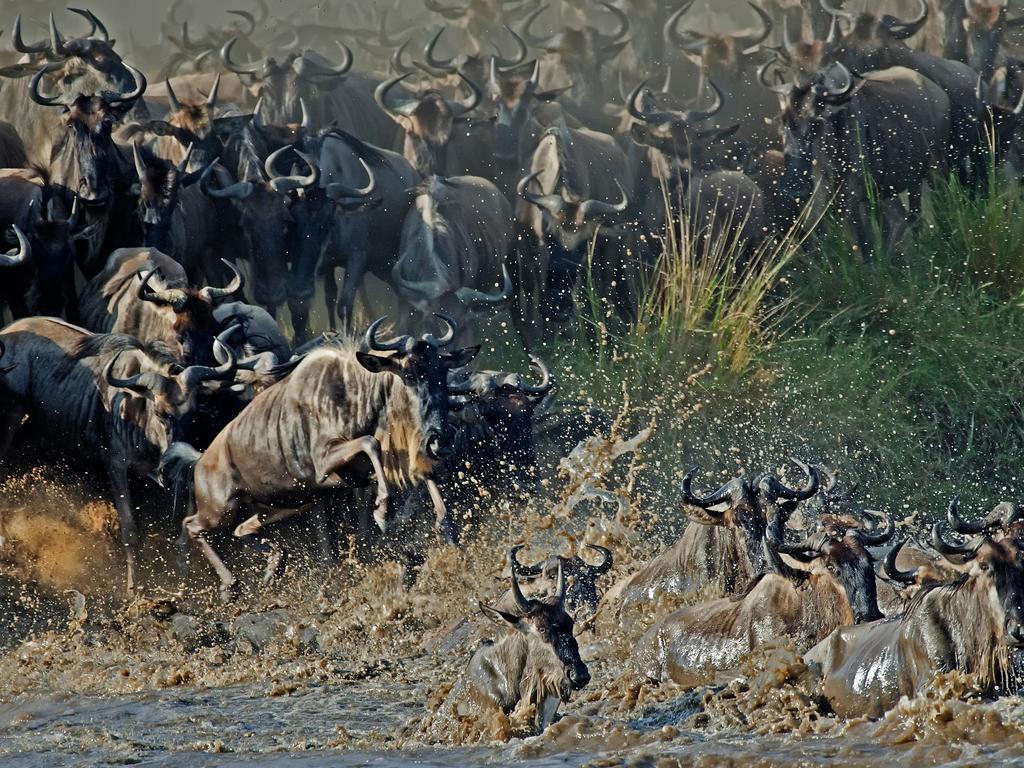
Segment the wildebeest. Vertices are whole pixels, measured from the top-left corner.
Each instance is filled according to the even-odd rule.
[[[836,204],[841,215],[851,223],[853,235],[865,258],[874,253],[874,238],[869,224],[868,198],[874,194],[887,209],[903,209],[898,196],[905,191],[909,196],[909,216],[914,220],[920,213],[924,182],[934,170],[943,168],[950,127],[950,100],[941,88],[920,73],[900,66],[859,76],[837,62],[816,76],[808,86],[780,86],[784,110],[785,168],[781,190],[790,197],[802,201],[810,200],[817,180],[823,178],[838,197]],[[899,226],[887,232],[890,242],[897,237]]]
[[[860,530],[823,532],[807,536],[797,544],[783,544],[783,521],[777,517],[766,536],[766,553],[772,561],[772,570],[754,579],[741,597],[719,599],[681,609],[660,620],[641,637],[631,654],[631,662],[637,673],[653,681],[672,681],[684,685],[698,684],[720,670],[728,670],[738,665],[741,655],[776,637],[791,636],[799,652],[812,646],[837,627],[882,618],[877,603],[873,559],[866,547],[868,542]],[[809,570],[791,568],[780,559],[782,553],[801,561]],[[883,533],[872,537],[873,544],[885,536],[891,537],[895,530],[891,523]]]
[[[289,376],[260,393],[215,439],[202,455],[186,444],[172,446],[164,457],[162,474],[192,499],[192,506],[182,528],[218,574],[223,598],[230,599],[239,591],[236,580],[207,539],[208,532],[231,525],[244,510],[253,516],[234,529],[236,534],[268,553],[267,578],[272,578],[284,566],[284,551],[266,544],[259,531],[266,525],[291,516],[333,488],[368,485],[372,475],[377,485],[374,519],[383,531],[388,527],[390,486],[402,487],[428,478],[450,449],[448,371],[468,364],[480,348],[442,351],[455,338],[456,326],[442,317],[448,329],[440,339],[428,333],[418,340],[407,335],[384,342],[377,336],[383,317],[369,326],[364,341],[371,352],[392,353],[386,356],[358,350],[352,342],[342,339],[320,346],[304,358]]]
[[[574,620],[564,607],[565,573],[559,568],[553,595],[542,599],[527,599],[521,589],[514,570],[510,580],[511,611],[481,604],[483,613],[508,630],[498,641],[485,642],[474,654],[466,672],[449,694],[442,708],[442,714],[456,715],[464,707],[495,709],[507,714],[524,704],[534,707],[534,728],[541,733],[554,719],[561,702],[568,701],[573,691],[581,689],[590,682],[590,673],[580,654],[574,634]]]
[[[211,363],[214,338],[220,330],[213,316],[213,310],[217,303],[235,297],[243,285],[241,274],[230,264],[235,279],[225,288],[206,287],[198,289],[191,286],[183,268],[170,257],[153,248],[126,248],[113,252],[103,270],[85,286],[79,299],[83,325],[94,332],[127,334],[144,341],[162,343],[184,364]]]
[[[511,295],[511,282],[505,260],[512,244],[513,218],[511,206],[502,193],[490,182],[482,178],[467,176],[448,178],[430,176],[415,190],[413,204],[403,222],[399,256],[392,270],[392,283],[402,299],[423,314],[442,310],[461,320],[470,318],[474,310],[506,302]]]
[[[932,528],[932,540],[940,552],[966,569],[958,579],[923,586],[902,615],[858,626],[838,628],[804,656],[810,669],[822,678],[821,689],[831,708],[842,717],[867,716],[876,718],[895,705],[901,696],[914,697],[939,674],[956,669],[975,674],[981,683],[990,687],[1006,685],[1012,680],[1010,655],[1024,645],[1024,579],[1019,542],[1011,538],[995,539],[983,534],[962,545],[944,541],[938,522]]]
[[[967,63],[986,80],[991,78],[997,66],[1004,35],[1009,31],[1024,25],[1024,16],[1009,17],[1008,3],[1003,0],[999,2],[984,2],[980,0],[964,0],[964,9],[966,13],[963,26],[967,44],[968,54]]]
[[[768,566],[765,544],[766,527],[780,514],[788,518],[798,503],[812,499],[820,489],[820,476],[816,467],[798,463],[808,477],[803,487],[791,489],[770,473],[752,479],[739,475],[706,497],[693,494],[692,483],[696,470],[691,468],[681,483],[682,501],[704,512],[701,518],[691,520],[679,540],[613,590],[609,596],[620,601],[620,610],[655,600],[659,594],[680,595],[689,592],[710,591],[710,596],[723,596],[738,593],[754,577],[766,571]]]
[[[578,610],[585,607],[592,613],[597,609],[599,602],[596,584],[597,578],[609,571],[613,565],[613,556],[610,550],[599,545],[587,544],[583,546],[600,555],[601,561],[596,565],[590,564],[578,554],[572,556],[552,555],[533,565],[522,564],[518,559],[518,553],[524,545],[517,545],[511,549],[509,556],[514,574],[531,585],[533,594],[546,597],[555,594],[560,579],[564,579],[566,583],[563,602],[568,613],[578,617]],[[496,606],[507,612],[512,612],[510,602],[504,598]]]
[[[39,435],[61,437],[48,446],[74,465],[98,455],[109,477],[113,502],[118,511],[121,538],[126,551],[129,592],[138,584],[136,557],[138,538],[129,486],[130,472],[147,478],[156,470],[161,455],[174,441],[187,438],[188,422],[195,410],[205,382],[233,378],[235,368],[233,354],[226,350],[227,364],[216,367],[195,366],[184,368],[160,344],[146,345],[127,335],[95,335],[57,319],[29,318],[15,322],[0,332],[4,345],[4,371],[0,381],[0,457],[7,454],[24,417],[28,415],[30,428]]]

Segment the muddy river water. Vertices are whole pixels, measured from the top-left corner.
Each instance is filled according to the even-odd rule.
[[[612,469],[631,450],[600,445],[568,473],[556,504],[533,510],[490,510],[487,526],[470,527],[461,550],[431,546],[414,587],[405,589],[397,563],[345,555],[331,568],[301,562],[272,590],[250,588],[236,606],[220,605],[211,578],[194,562],[189,566],[200,589],[183,590],[166,532],[151,532],[146,595],[129,603],[118,596],[123,577],[110,529],[113,510],[82,499],[36,472],[10,482],[3,488],[7,506],[0,517],[3,619],[0,658],[0,766],[24,767],[134,765],[171,766],[461,766],[522,764],[540,766],[893,766],[1024,764],[1024,698],[985,698],[969,678],[955,673],[938,677],[923,695],[902,702],[879,721],[837,721],[821,708],[805,668],[784,637],[744,658],[739,668],[723,672],[713,684],[693,690],[639,683],[625,661],[643,629],[672,606],[655,604],[639,615],[621,616],[606,604],[577,628],[581,651],[593,680],[561,709],[562,718],[538,737],[527,734],[528,714],[445,716],[440,706],[481,640],[503,632],[481,615],[477,601],[494,601],[506,586],[508,546],[526,540],[535,553],[573,549],[581,540],[605,545],[616,553],[604,590],[634,571],[664,544],[637,531],[628,473]],[[259,573],[241,570],[244,581],[256,584]],[[235,563],[253,558],[238,550]]]

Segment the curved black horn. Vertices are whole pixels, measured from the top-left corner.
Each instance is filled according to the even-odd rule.
[[[215,107],[218,95],[219,88],[221,80],[221,75],[218,71],[216,75],[210,91],[207,98],[206,105],[211,114]]]
[[[560,557],[558,560],[558,570],[556,580],[556,590],[554,596],[560,605],[564,602],[566,587],[566,582],[562,560]]]
[[[14,49],[20,53],[31,54],[45,53],[50,49],[46,41],[35,44],[28,44],[24,42],[21,29],[21,15],[17,14],[12,31],[12,41]]]
[[[339,200],[347,198],[356,198],[367,197],[373,193],[376,187],[376,178],[371,167],[360,157],[359,161],[366,173],[368,178],[368,182],[363,188],[352,188],[338,182],[330,182],[325,188],[325,193],[327,197],[333,200]]]
[[[590,573],[596,576],[606,573],[613,567],[613,556],[610,550],[602,546],[591,544],[586,544],[585,546],[597,552],[603,556],[601,563],[597,565],[586,565]]]
[[[139,70],[129,64],[124,63],[124,67],[131,73],[135,81],[135,85],[134,89],[126,93],[119,94],[115,97],[106,100],[109,105],[114,106],[129,102],[133,102],[143,96],[147,86],[147,81],[145,75]]]
[[[509,557],[513,574],[519,577],[535,577],[541,575],[542,571],[541,564],[529,566],[521,563],[518,559],[518,552],[526,546],[522,544],[517,544],[510,549]]]
[[[0,268],[11,267],[19,267],[25,265],[29,260],[31,253],[29,243],[25,235],[17,225],[12,225],[11,228],[18,244],[15,248],[6,253],[0,253]]]
[[[808,477],[808,483],[801,489],[792,489],[786,486],[773,475],[769,474],[765,476],[764,480],[767,484],[768,494],[774,497],[800,501],[807,500],[816,494],[820,486],[820,478],[816,468],[805,463],[791,456],[790,460],[801,468]]]
[[[482,92],[478,85],[469,78],[460,70],[455,73],[471,90],[470,96],[463,100],[459,101],[448,101],[455,116],[461,116],[467,114],[477,108],[483,96]]]
[[[819,0],[821,8],[832,16],[834,17],[847,19],[851,21],[856,21],[858,17],[856,13],[832,6],[827,0]]]
[[[707,82],[715,97],[715,100],[711,106],[705,110],[689,110],[685,116],[688,122],[699,122],[710,119],[719,113],[723,107],[724,103],[724,97],[722,92],[713,80],[709,78]]]
[[[435,57],[435,50],[439,40],[447,29],[447,26],[442,26],[424,47],[424,55],[426,64],[430,67],[434,69],[446,72],[454,72],[456,68],[455,58],[442,59]]]
[[[510,586],[512,595],[515,603],[515,609],[524,615],[530,608],[530,601],[524,595],[519,585],[515,571],[513,566],[510,578],[511,585]]]
[[[137,296],[140,300],[150,302],[162,306],[170,307],[176,312],[181,312],[186,308],[188,297],[184,291],[177,289],[170,289],[157,291],[150,288],[149,283],[152,278],[159,270],[154,267],[143,275],[137,291]]]
[[[628,33],[630,29],[630,21],[628,15],[622,10],[606,0],[598,0],[598,4],[605,8],[605,10],[615,16],[618,26],[615,32],[609,35],[601,35],[602,40],[607,44],[621,41]]]
[[[60,96],[46,96],[40,93],[40,87],[42,78],[47,75],[60,69],[62,65],[58,64],[51,64],[36,72],[31,79],[29,85],[29,94],[32,101],[43,106],[57,106],[62,103]]]
[[[926,22],[929,14],[929,9],[926,0],[918,0],[920,8],[918,16],[914,19],[907,21],[902,20],[890,15],[883,16],[881,23],[888,31],[890,35],[898,39],[906,39],[919,32]]]
[[[204,170],[200,178],[200,189],[204,195],[215,198],[230,199],[237,199],[241,200],[246,198],[253,192],[253,184],[247,181],[237,182],[223,189],[214,188],[211,184],[211,180],[214,168],[219,160],[219,157],[209,164]]]
[[[393,106],[389,105],[387,100],[388,94],[394,87],[409,77],[411,73],[403,73],[387,80],[378,85],[374,92],[374,98],[379,107],[391,117],[406,116],[415,108],[417,102],[413,100],[408,101],[398,106]]]
[[[455,293],[457,298],[464,304],[502,304],[508,302],[511,298],[513,290],[513,284],[507,265],[503,263],[502,268],[503,284],[500,290],[493,292],[487,292],[463,286],[457,289]]]
[[[772,33],[774,26],[771,16],[767,12],[750,0],[748,0],[748,4],[759,17],[762,27],[758,33],[749,37],[743,39],[744,48],[748,50],[759,45],[767,39]]]
[[[883,572],[891,579],[895,581],[907,584],[916,582],[919,571],[916,567],[908,571],[902,571],[898,569],[896,562],[900,551],[908,541],[905,539],[896,543],[885,556],[883,563]]]
[[[552,34],[544,37],[538,36],[531,32],[532,25],[538,17],[548,10],[548,5],[541,4],[524,20],[521,31],[522,38],[534,47],[544,48],[557,34]]]
[[[181,105],[168,79],[165,79],[165,86],[167,93],[171,113],[172,112],[177,112],[181,110]]]
[[[530,354],[531,365],[537,369],[541,375],[541,379],[540,383],[536,385],[522,384],[517,388],[525,394],[537,396],[543,396],[550,392],[554,385],[553,378],[548,367],[542,359],[536,355]]]
[[[560,195],[552,194],[544,194],[538,195],[530,192],[529,185],[539,177],[541,171],[536,171],[520,180],[517,186],[517,194],[524,199],[531,203],[547,210],[554,215],[559,215],[564,209],[566,202]]]
[[[504,27],[512,37],[516,44],[516,52],[513,58],[505,58],[501,56],[501,51],[496,48],[496,54],[493,58],[496,62],[498,66],[504,69],[515,67],[525,61],[528,54],[528,46],[521,36],[508,24],[503,24]]]
[[[716,491],[706,496],[700,497],[694,494],[692,488],[693,478],[698,470],[696,466],[689,469],[682,481],[680,488],[684,502],[710,512],[709,508],[731,499],[735,488],[735,479],[731,480],[722,486]]]
[[[454,340],[458,324],[454,318],[444,313],[434,311],[433,315],[443,324],[444,331],[440,337],[436,337],[432,334],[428,333],[423,336],[423,340],[438,348],[445,347]]]
[[[387,341],[380,340],[377,336],[377,331],[384,323],[387,319],[387,316],[382,316],[371,323],[364,336],[364,342],[368,349],[375,351],[403,351],[408,344],[409,338],[403,336]]]
[[[887,542],[892,538],[896,531],[895,523],[890,515],[884,514],[882,516],[886,526],[880,530],[875,527],[868,529],[861,528],[857,532],[858,537],[866,546],[878,546]]]
[[[150,372],[137,374],[125,379],[114,376],[113,370],[122,353],[120,350],[105,366],[103,372],[103,378],[106,383],[113,388],[127,390],[143,396],[151,395],[155,377],[160,375]]]
[[[943,539],[941,532],[941,524],[937,522],[932,525],[930,541],[932,545],[938,552],[944,556],[954,556],[969,559],[975,555],[980,547],[985,541],[985,537],[980,537],[973,542],[969,542],[963,545],[959,545],[948,542]]]
[[[236,74],[251,75],[258,73],[262,68],[262,63],[258,62],[250,62],[243,64],[239,64],[233,61],[231,57],[231,52],[234,46],[238,41],[239,37],[233,37],[225,42],[220,51],[220,56],[226,68]]]
[[[200,290],[201,297],[212,303],[230,298],[236,295],[244,286],[244,280],[242,274],[232,262],[222,258],[221,261],[234,275],[228,285],[222,288],[207,286]]]

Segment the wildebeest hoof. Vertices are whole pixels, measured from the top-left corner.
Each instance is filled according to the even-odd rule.
[[[240,596],[241,591],[237,580],[234,580],[229,583],[222,584],[219,591],[221,600],[225,603],[231,603],[237,600]]]
[[[283,575],[287,564],[288,554],[286,550],[275,546],[267,558],[267,562],[263,578],[264,585],[269,585]]]

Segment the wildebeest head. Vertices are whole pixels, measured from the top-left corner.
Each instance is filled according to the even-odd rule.
[[[174,330],[182,344],[183,359],[190,362],[209,362],[219,327],[213,315],[213,309],[217,302],[229,300],[241,290],[244,282],[240,272],[229,261],[221,260],[234,274],[231,284],[223,288],[207,287],[200,289],[184,287],[153,289],[149,283],[159,270],[153,269],[141,276],[137,294],[139,299],[157,306],[170,308],[174,313]]]
[[[1008,18],[1008,3],[1004,0],[997,2],[982,2],[982,0],[964,0],[966,15],[964,24],[969,46],[968,64],[986,79],[992,76],[1004,35],[1007,31],[1024,25],[1024,16]]]
[[[846,66],[857,71],[868,71],[878,68],[878,55],[882,50],[891,46],[905,46],[905,41],[921,30],[927,20],[929,11],[926,0],[918,0],[920,10],[916,18],[904,20],[889,14],[878,17],[869,13],[857,13],[834,8],[825,0],[821,0],[821,6],[839,21],[847,21],[850,25],[845,33],[839,34],[829,47],[829,57],[841,62]]]
[[[949,542],[942,537],[940,522],[932,526],[931,538],[932,546],[948,560],[967,570],[958,588],[974,590],[980,600],[992,613],[991,617],[995,626],[1001,629],[1009,646],[1018,648],[1024,646],[1024,562],[1019,541],[1015,538],[995,539],[985,533],[961,545]]]
[[[806,86],[776,86],[782,105],[782,117],[785,163],[785,168],[781,187],[783,192],[796,199],[805,200],[810,196],[814,181],[813,168],[816,153],[824,148],[829,138],[829,122],[844,110],[866,81],[838,61],[815,75]]]
[[[704,157],[706,148],[714,142],[726,138],[736,132],[739,125],[723,129],[711,127],[705,124],[721,111],[724,101],[722,93],[713,80],[708,80],[708,84],[714,94],[714,103],[707,108],[682,111],[660,109],[655,105],[653,95],[642,81],[632,92],[627,101],[628,114],[635,120],[630,129],[632,139],[637,143],[657,149],[667,157],[687,162],[691,170],[708,170]]]
[[[537,582],[543,581],[547,586],[546,593],[550,595],[556,593],[561,572],[567,581],[563,602],[568,612],[578,616],[577,610],[585,606],[591,611],[596,611],[599,601],[596,583],[597,578],[610,570],[613,564],[613,557],[611,551],[601,546],[588,544],[584,545],[601,556],[601,562],[593,566],[577,554],[572,557],[553,555],[533,565],[526,565],[519,562],[518,553],[524,545],[517,545],[511,549],[510,556],[513,573],[518,577],[529,579],[534,582],[536,595]]]
[[[376,89],[374,95],[378,105],[405,131],[405,157],[424,175],[443,171],[446,150],[456,122],[475,110],[482,98],[482,93],[477,85],[461,72],[456,72],[472,93],[462,101],[446,99],[440,92],[431,89],[415,95],[398,103],[390,103],[388,94],[397,85],[409,77],[410,73],[401,74],[382,83]]]
[[[753,2],[747,2],[759,19],[760,29],[738,32],[731,35],[709,34],[693,31],[680,32],[679,24],[693,5],[693,0],[687,0],[667,19],[664,30],[666,41],[688,53],[700,56],[704,71],[712,76],[725,72],[738,73],[750,63],[750,57],[771,34],[774,26],[769,14]]]
[[[478,371],[463,376],[453,375],[448,390],[457,397],[466,399],[473,409],[472,424],[483,432],[483,438],[492,446],[498,460],[504,464],[513,466],[520,472],[531,472],[537,463],[534,439],[534,411],[554,385],[549,369],[541,359],[531,355],[531,364],[540,371],[541,381],[537,384],[528,384],[520,374],[489,371]]]
[[[458,76],[460,72],[474,82],[482,82],[488,76],[488,58],[479,52],[465,53],[446,58],[438,56],[436,49],[441,38],[448,27],[443,25],[424,47],[424,61],[413,63],[433,75],[441,74]],[[528,50],[525,41],[512,29],[505,24],[506,29],[516,43],[516,52],[513,58],[505,58],[499,51],[492,57],[498,68],[507,69],[520,65],[526,58]],[[404,64],[402,56],[408,41],[391,56],[391,65],[394,76],[409,71],[409,67]]]
[[[1022,166],[1019,136],[1020,130],[1023,126],[1021,117],[1024,112],[1024,88],[1021,83],[1024,76],[1024,62],[1012,59],[1007,61],[1005,66],[1001,67],[988,79],[979,74],[976,93],[979,102],[987,108],[990,116],[996,149],[1003,162],[1009,163],[1012,176]]]
[[[218,354],[226,360],[224,364],[213,367],[198,365],[183,368],[164,359],[157,359],[148,353],[136,355],[129,361],[120,363],[123,350],[115,353],[104,368],[102,377],[105,384],[115,390],[120,390],[124,395],[117,405],[120,416],[143,430],[149,440],[163,451],[173,442],[187,439],[192,417],[198,412],[198,401],[208,383],[233,380],[236,368],[235,354],[229,347],[218,348]]]
[[[597,4],[615,18],[615,27],[612,33],[603,33],[596,27],[588,24],[581,29],[567,28],[546,36],[539,36],[532,31],[532,26],[548,9],[548,5],[540,5],[525,21],[522,28],[522,37],[532,45],[557,56],[571,83],[572,97],[575,104],[583,106],[604,105],[606,89],[601,75],[605,65],[616,57],[629,43],[630,20],[626,13],[606,0],[597,0]]]
[[[468,2],[442,2],[438,0],[424,0],[425,8],[452,22],[465,31],[471,44],[475,49],[480,50],[480,42],[485,36],[521,19],[532,7],[532,3],[515,0],[468,0]]]
[[[227,69],[237,74],[250,84],[250,91],[260,99],[261,109],[260,117],[267,123],[278,125],[290,123],[300,118],[302,110],[299,99],[310,100],[315,92],[334,89],[342,82],[352,67],[354,58],[351,50],[341,42],[337,43],[343,54],[342,62],[336,65],[314,51],[292,52],[280,61],[273,57],[266,57],[262,61],[234,62],[231,55],[238,38],[232,38],[221,48],[221,57]]]
[[[789,15],[783,19],[782,45],[774,49],[776,58],[765,62],[759,69],[759,80],[767,86],[766,76],[776,65],[788,74],[784,79],[799,84],[806,84],[807,80],[822,67],[829,48],[837,42],[840,31],[838,18],[834,16],[829,35],[825,40],[815,39],[808,41],[803,38],[801,28],[791,26]]]
[[[592,199],[580,200],[567,191],[562,184],[554,194],[530,190],[544,171],[538,170],[521,179],[517,186],[517,193],[525,200],[538,207],[543,213],[547,231],[556,231],[566,248],[572,248],[590,239],[600,226],[617,222],[629,206],[629,199],[618,180],[615,181],[620,193],[620,200],[614,204]]]
[[[538,680],[557,681],[556,687],[563,701],[568,700],[572,691],[582,689],[590,680],[590,673],[579,652],[579,648],[573,633],[575,620],[566,612],[564,601],[566,591],[565,574],[559,562],[553,595],[543,599],[527,599],[521,590],[514,567],[511,576],[511,593],[514,603],[514,612],[504,612],[491,606],[481,605],[482,611],[492,619],[510,626],[525,637],[531,648],[537,655],[532,661],[541,664],[542,668],[529,670]]]
[[[452,434],[448,417],[451,397],[448,388],[449,371],[467,365],[480,351],[479,345],[451,351],[443,351],[455,338],[456,326],[454,320],[444,314],[434,313],[446,328],[441,338],[428,333],[417,339],[411,336],[402,336],[388,340],[380,339],[376,334],[387,318],[379,318],[370,325],[364,337],[366,347],[372,352],[392,352],[389,356],[374,355],[366,351],[357,351],[357,359],[364,368],[372,373],[388,372],[400,378],[406,386],[414,390],[419,407],[418,426],[421,437],[421,453],[433,460],[439,460],[452,453]]]
[[[766,540],[770,550],[776,554],[786,554],[828,578],[845,594],[857,623],[884,618],[877,605],[876,581],[873,558],[866,547],[880,545],[890,540],[896,531],[892,519],[886,516],[884,528],[869,526],[851,528],[833,527],[805,537],[797,543],[786,543],[777,536],[778,532],[774,526],[769,529]]]
[[[535,61],[528,77],[501,70],[500,62],[492,57],[488,74],[487,92],[495,111],[495,125],[494,150],[496,158],[507,161],[519,159],[520,151],[532,146],[528,136],[535,110],[538,104],[554,101],[565,89],[543,91],[539,89],[541,73],[540,61]]]
[[[138,194],[139,203],[138,212],[143,227],[143,245],[167,252],[171,245],[171,229],[175,212],[178,206],[181,189],[186,188],[198,181],[201,175],[200,171],[186,172],[192,152],[192,144],[178,164],[166,161],[142,150],[134,141],[132,147],[134,165],[138,181],[132,190]]]

